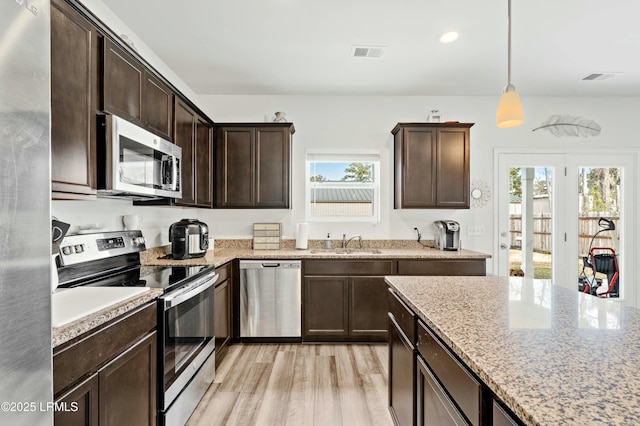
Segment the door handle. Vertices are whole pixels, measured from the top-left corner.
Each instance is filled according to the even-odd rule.
[[[501,245],[500,243],[500,248],[504,250],[508,249],[509,247],[506,243],[502,243]]]

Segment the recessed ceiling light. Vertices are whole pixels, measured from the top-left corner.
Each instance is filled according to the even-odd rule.
[[[449,31],[444,33],[443,33],[438,36],[438,41],[439,41],[444,44],[450,43],[456,41],[459,37],[459,33],[455,31]]]

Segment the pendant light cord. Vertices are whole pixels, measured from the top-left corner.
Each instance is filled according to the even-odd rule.
[[[512,85],[511,84],[511,0],[508,0],[508,86]]]

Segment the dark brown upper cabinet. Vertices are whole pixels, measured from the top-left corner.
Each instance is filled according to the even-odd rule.
[[[175,201],[181,205],[212,208],[213,195],[212,184],[213,180],[212,169],[212,126],[195,112],[185,103],[176,97],[174,115],[174,142],[182,148],[182,162],[181,166],[182,178],[182,198]]]
[[[173,141],[172,133],[173,115],[173,92],[157,78],[147,70],[145,68],[144,75],[144,82],[142,94],[142,116],[145,127],[150,131],[160,136],[169,141]]]
[[[83,16],[62,0],[53,0],[51,4],[51,160],[52,199],[91,199],[96,197],[96,114],[98,107],[98,74],[100,57],[99,53],[101,37],[96,28]]]
[[[394,208],[421,208],[468,209],[470,200],[470,128],[474,123],[398,123],[392,131],[394,138],[395,171],[394,175],[395,189]]]
[[[104,48],[103,91],[104,102],[103,107],[104,111],[117,115],[142,127],[172,142],[173,106],[174,93],[140,62],[110,39],[106,39]]]
[[[110,39],[105,39],[104,55],[103,82],[103,111],[114,114],[139,125],[144,125],[142,115],[142,96],[145,72],[143,65],[117,45]]]
[[[291,139],[295,129],[292,123],[222,123],[214,125],[215,161],[215,208],[290,208]]]

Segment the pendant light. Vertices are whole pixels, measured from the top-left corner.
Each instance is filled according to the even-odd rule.
[[[496,125],[500,128],[506,128],[520,126],[524,121],[524,115],[522,105],[518,94],[515,88],[511,83],[511,0],[508,0],[508,80],[507,84],[504,88],[500,100],[496,116]]]

